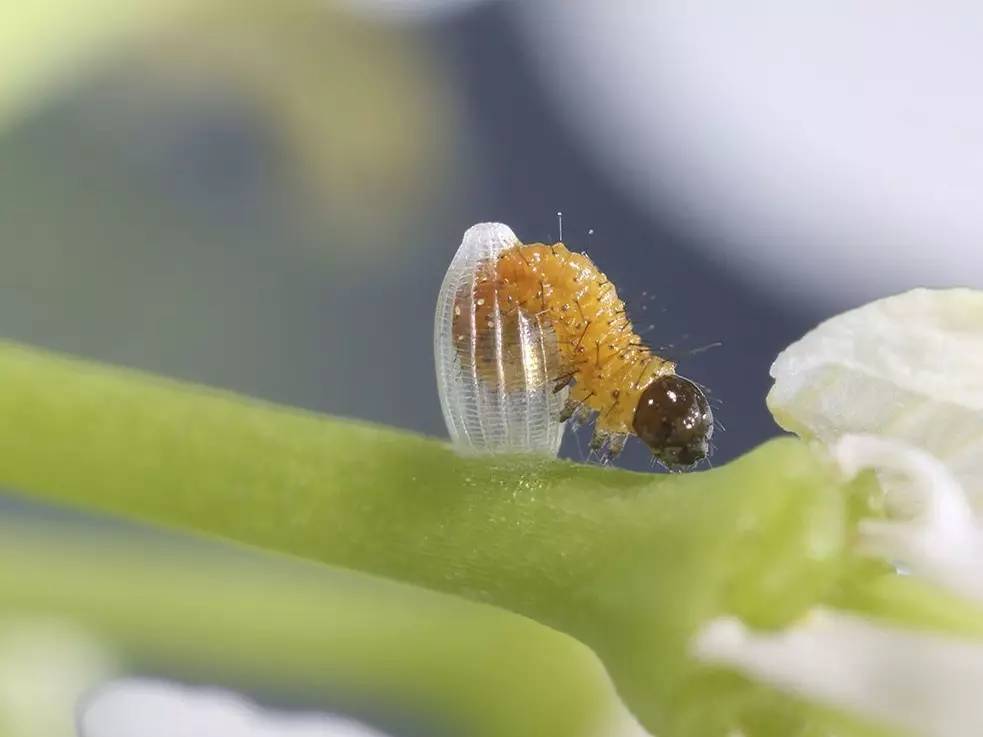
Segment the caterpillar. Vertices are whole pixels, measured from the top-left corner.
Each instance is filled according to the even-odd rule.
[[[557,454],[565,421],[595,422],[591,446],[605,462],[619,455],[631,435],[638,436],[651,450],[656,461],[673,471],[691,467],[708,455],[714,420],[705,394],[695,383],[676,374],[674,362],[652,352],[635,331],[615,287],[585,253],[571,252],[562,242],[522,244],[507,225],[484,222],[469,228],[448,270],[438,298],[434,337],[438,392],[451,439],[460,449],[476,452],[530,452]]]

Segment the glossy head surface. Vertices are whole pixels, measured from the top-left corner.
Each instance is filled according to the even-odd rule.
[[[634,414],[633,429],[638,436],[652,451],[657,460],[671,470],[679,470],[693,466],[708,455],[709,443],[713,429],[713,417],[706,397],[696,384],[678,375],[668,375],[657,378],[642,393]]]

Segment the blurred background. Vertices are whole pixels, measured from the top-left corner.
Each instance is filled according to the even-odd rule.
[[[717,432],[715,462],[724,462],[778,431],[764,407],[769,364],[779,350],[825,317],[868,300],[919,285],[983,283],[978,196],[983,170],[983,108],[977,94],[983,7],[951,2],[947,13],[913,2],[793,6],[759,0],[733,7],[670,0],[648,3],[602,0],[293,0],[281,2],[201,0],[5,2],[0,10],[0,249],[0,334],[11,339],[233,390],[284,403],[445,436],[432,374],[432,308],[442,275],[466,227],[483,219],[505,221],[526,241],[556,239],[559,210],[569,246],[587,250],[616,285],[647,340],[681,362],[681,371],[711,388],[725,432]],[[631,443],[622,465],[650,468],[641,444]],[[572,437],[563,455],[583,456]]]
[[[557,240],[562,210],[564,241],[587,252],[616,285],[650,344],[680,362],[680,371],[710,387],[719,421],[714,462],[724,462],[778,432],[764,405],[770,363],[781,349],[823,319],[872,299],[918,286],[982,285],[983,108],[977,79],[983,64],[983,5],[967,1],[793,4],[752,0],[733,5],[673,0],[253,0],[5,0],[0,15],[0,337],[308,408],[445,437],[433,376],[432,319],[438,285],[466,227],[478,221],[505,221],[525,242]],[[619,465],[649,470],[648,454],[634,441]],[[586,438],[569,437],[562,454],[581,460]],[[39,510],[7,500],[1,505],[10,519]],[[7,669],[7,685],[23,682],[21,666]]]

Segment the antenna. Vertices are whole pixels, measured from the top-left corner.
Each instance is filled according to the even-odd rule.
[[[558,222],[559,236],[559,241],[562,242],[563,240],[562,229],[563,215],[562,211],[557,211]]]

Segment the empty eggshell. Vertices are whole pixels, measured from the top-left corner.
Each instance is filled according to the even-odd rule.
[[[488,282],[495,283],[495,271],[500,253],[521,243],[509,227],[499,223],[480,223],[468,229],[446,273],[437,300],[434,331],[434,348],[438,393],[450,437],[456,449],[464,453],[535,453],[556,456],[565,426],[558,419],[566,400],[567,388],[554,392],[558,357],[556,336],[549,324],[536,315],[504,305],[499,309],[497,290],[487,288]],[[479,310],[486,298],[494,301],[493,309]],[[484,296],[475,296],[480,283],[487,284],[480,292]]]

